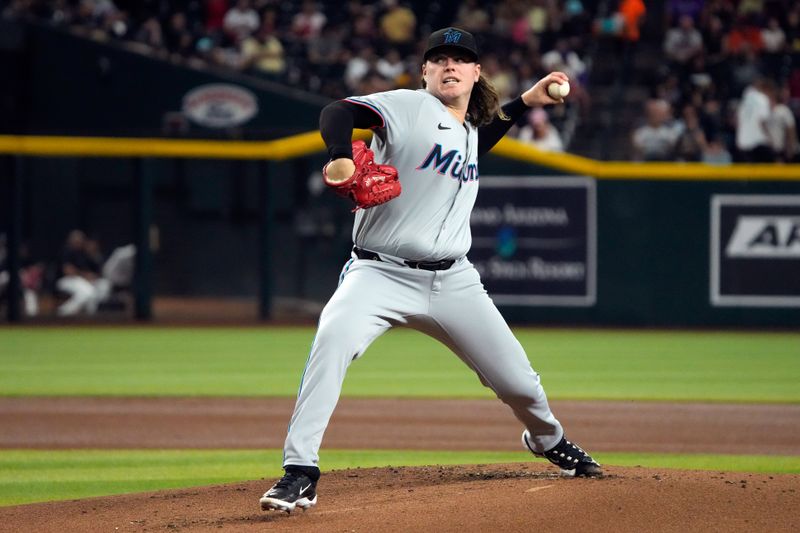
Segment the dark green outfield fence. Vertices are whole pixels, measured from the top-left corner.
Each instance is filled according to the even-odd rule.
[[[522,323],[639,325],[644,326],[751,326],[800,328],[800,307],[716,306],[711,303],[711,198],[716,195],[794,195],[800,202],[800,181],[718,181],[677,179],[673,181],[652,181],[643,176],[640,180],[597,180],[597,297],[595,305],[587,307],[503,307],[503,313],[509,320]],[[794,266],[786,275],[800,278],[800,268],[796,259],[788,259]]]
[[[136,288],[138,318],[150,318],[151,296],[259,297],[261,317],[269,317],[276,297],[324,302],[335,288],[341,266],[348,256],[352,215],[344,201],[322,190],[316,173],[326,159],[319,140],[307,135],[276,144],[229,142],[235,139],[276,139],[312,129],[324,101],[298,93],[287,93],[271,83],[157,60],[135,52],[43,28],[2,22],[0,26],[0,68],[12,74],[9,83],[0,84],[0,112],[3,118],[0,143],[0,231],[9,234],[12,265],[19,265],[19,245],[25,243],[33,258],[54,265],[68,230],[83,227],[109,248],[135,241],[145,253],[139,255]],[[719,195],[800,197],[800,170],[796,166],[711,168],[698,166],[605,164],[576,158],[548,156],[506,142],[481,161],[481,176],[584,176],[595,177],[597,234],[596,293],[592,304],[583,306],[501,305],[504,315],[514,323],[659,326],[732,326],[797,328],[800,324],[800,306],[791,303],[775,306],[711,303],[712,198]],[[248,88],[258,101],[258,113],[242,127],[220,129],[200,126],[181,117],[181,98],[198,85],[222,82]],[[759,277],[787,279],[790,294],[800,269],[790,246],[774,262],[778,269],[749,269],[759,258],[736,259],[746,266],[732,283],[760,283]],[[95,139],[79,150],[62,139],[37,145],[44,135],[148,138],[137,145],[136,139]],[[210,146],[163,140],[173,133],[176,117],[183,126],[182,137],[229,139]],[[778,214],[784,222],[800,216],[788,207]],[[21,320],[20,312],[9,305],[9,320]]]
[[[345,202],[328,192],[309,193],[306,183],[325,160],[322,154],[284,161],[233,161],[157,158],[78,158],[16,157],[7,170],[16,174],[16,193],[9,189],[10,176],[5,173],[3,197],[18,203],[3,210],[18,215],[18,240],[28,242],[35,256],[55,260],[66,231],[73,227],[88,228],[105,243],[150,242],[150,227],[158,229],[158,247],[151,256],[142,255],[138,315],[148,319],[151,294],[176,296],[261,297],[262,317],[268,317],[274,297],[325,301],[333,291],[349,247],[352,216]],[[500,306],[510,321],[517,323],[676,326],[747,326],[792,328],[800,325],[800,307],[714,306],[711,301],[711,198],[716,195],[760,196],[771,195],[800,197],[800,181],[688,180],[684,178],[673,180],[596,179],[597,225],[596,298],[593,305],[581,307],[546,306]],[[547,179],[561,181],[556,171],[490,156],[482,165],[482,175],[551,176]],[[800,269],[788,274],[800,277]]]

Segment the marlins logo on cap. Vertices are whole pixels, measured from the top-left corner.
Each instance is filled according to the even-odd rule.
[[[424,54],[424,59],[427,59],[433,52],[445,47],[458,48],[468,52],[474,61],[478,61],[478,50],[474,36],[470,33],[462,29],[451,27],[435,31],[431,34],[428,40],[428,45]]]
[[[443,34],[444,38],[444,44],[451,44],[458,43],[460,39],[462,34],[460,31],[450,28]]]

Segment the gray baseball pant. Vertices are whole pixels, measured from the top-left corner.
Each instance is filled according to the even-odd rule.
[[[431,271],[408,268],[400,259],[381,254],[383,261],[357,259],[355,255],[343,268],[339,286],[321,314],[318,328],[304,372],[284,448],[284,465],[317,466],[322,438],[339,398],[347,368],[374,340],[393,326],[408,326],[429,335],[447,346],[478,375],[482,383],[493,390],[499,399],[506,403],[530,433],[529,443],[538,454],[558,444],[563,435],[563,428],[551,411],[538,375],[532,368],[522,347],[487,294],[473,265],[465,258],[460,258],[449,270]]]

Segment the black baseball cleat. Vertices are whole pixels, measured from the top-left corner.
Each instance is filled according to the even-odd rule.
[[[537,457],[544,457],[561,469],[561,475],[568,477],[603,477],[601,465],[591,458],[592,457],[576,444],[563,437],[559,443],[553,448],[543,453],[536,453],[528,440],[529,434],[527,430],[523,432],[522,440],[526,447]]]
[[[267,510],[274,509],[291,513],[297,506],[305,511],[317,504],[316,486],[320,471],[316,470],[316,476],[306,468],[302,469],[287,466],[285,475],[268,491],[260,498],[261,510]]]

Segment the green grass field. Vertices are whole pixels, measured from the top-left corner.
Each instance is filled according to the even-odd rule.
[[[223,329],[139,328],[11,328],[0,330],[0,395],[253,396],[295,396],[314,332],[309,328]],[[800,402],[800,334],[764,333],[561,330],[520,329],[516,332],[552,399],[579,399],[693,400],[731,402]],[[379,339],[350,369],[343,393],[347,396],[416,397],[493,397],[492,393],[480,385],[474,374],[443,346],[417,332],[396,329]]]
[[[282,472],[279,467],[282,452],[278,450],[114,450],[48,451],[8,450],[0,453],[0,506],[34,502],[207,485],[264,478],[264,491]],[[546,470],[546,461],[533,458],[525,452],[460,452],[389,450],[326,450],[322,466],[326,471],[356,467],[476,464],[509,463],[536,461]],[[686,468],[718,471],[737,471],[771,473],[800,473],[800,457],[633,454],[607,454],[595,454],[598,460],[607,465],[667,468]]]
[[[77,328],[0,328],[0,396],[102,395],[139,396],[295,396],[314,332],[309,328]],[[539,373],[550,398],[738,402],[800,402],[800,334],[772,333],[520,329],[515,331]],[[60,451],[0,450],[0,505],[222,483],[278,475],[279,450]],[[394,330],[377,341],[349,371],[343,395],[367,397],[494,397],[458,359],[435,341],[413,331]],[[633,454],[597,454],[599,461],[611,465],[781,473],[800,473],[800,457]],[[530,461],[526,453],[325,450],[324,469],[394,465],[463,464]]]

